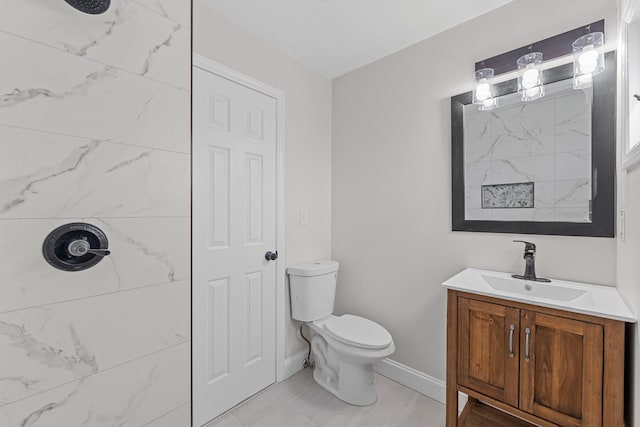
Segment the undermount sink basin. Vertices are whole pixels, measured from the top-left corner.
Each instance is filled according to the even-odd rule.
[[[560,285],[522,280],[513,278],[506,278],[482,275],[482,279],[493,289],[503,292],[553,300],[568,302],[573,301],[586,294],[585,290],[576,289]]]
[[[518,279],[511,277],[511,273],[468,268],[443,282],[443,286],[451,290],[520,302],[533,305],[559,309],[572,312],[635,323],[637,319],[627,306],[615,287],[559,280],[553,280],[549,283],[538,282]]]

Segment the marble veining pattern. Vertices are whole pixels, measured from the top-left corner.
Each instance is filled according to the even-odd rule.
[[[158,216],[189,216],[189,194],[183,191],[189,184],[189,155],[136,147],[103,141],[69,137],[0,126],[0,145],[4,154],[0,159],[0,218],[28,218],[103,217]],[[130,189],[123,193],[122,188]]]
[[[3,354],[3,364],[0,368],[0,385],[2,394],[0,396],[0,407],[17,399],[37,393],[43,385],[47,383],[46,379],[37,377],[31,370],[21,375],[22,369],[31,364],[42,366],[50,371],[58,370],[67,372],[69,377],[83,377],[98,372],[99,368],[95,356],[82,346],[72,324],[68,328],[68,333],[74,344],[72,351],[68,352],[36,339],[27,331],[23,325],[13,324],[0,320],[0,336],[3,344],[0,348]],[[32,363],[24,363],[24,355],[32,359]],[[18,353],[16,358],[12,352]],[[14,360],[18,363],[10,363]]]
[[[38,97],[62,100],[77,95],[86,95],[89,89],[95,84],[101,80],[112,79],[117,77],[117,70],[109,66],[104,66],[101,70],[89,73],[84,77],[83,81],[77,84],[65,91],[55,91],[44,88],[15,89],[8,93],[3,94],[0,98],[0,108],[9,108],[18,104],[38,98]]]
[[[0,124],[61,134],[180,152],[189,153],[189,137],[190,131],[188,126],[175,126],[175,123],[189,123],[190,97],[188,92],[128,73],[109,65],[99,63],[0,32],[0,48],[11,63],[13,67],[3,67],[0,71]],[[34,67],[30,56],[23,52],[32,52],[34,56],[39,58],[39,63],[46,63],[47,67]]]
[[[157,13],[166,18],[170,19],[184,27],[191,28],[191,20],[190,11],[182,5],[179,1],[171,0],[132,0],[137,3]]]
[[[189,88],[189,62],[179,61],[190,48],[189,29],[170,19],[157,13],[149,13],[149,8],[130,0],[112,0],[110,9],[102,15],[90,17],[75,10],[63,2],[45,2],[38,0],[5,0],[4,12],[0,18],[0,29],[75,55],[85,57],[140,75],[149,77],[185,90]],[[159,61],[155,60],[161,53],[165,57]],[[20,18],[28,15],[30,19],[26,22]],[[181,2],[177,2],[176,9],[180,8]],[[126,49],[119,48],[126,44]]]
[[[0,47],[9,66],[0,69],[0,252],[3,281],[0,294],[0,427],[142,426],[162,420],[184,420],[190,397],[190,242],[189,238],[190,112],[190,0],[113,0],[108,13],[94,17],[76,11],[61,0],[5,0],[0,18]],[[71,273],[55,270],[44,261],[41,252],[43,238],[56,226],[75,221],[89,222],[105,230],[113,254],[89,271]]]
[[[141,426],[150,422],[166,411],[169,405],[179,407],[188,402],[189,390],[189,343],[183,343],[151,355],[143,357],[84,378],[0,407],[0,425],[10,427],[93,426],[94,427],[131,426]]]
[[[517,95],[510,95],[501,100],[502,106],[493,111],[481,112],[473,105],[465,106],[465,144],[464,148],[465,168],[465,215],[467,220],[514,220],[590,222],[589,209],[591,178],[591,91],[574,91],[568,82],[560,82],[549,86],[549,94],[541,100],[527,103],[516,102]],[[534,207],[527,209],[512,208],[494,209],[482,209],[482,186],[519,183],[531,182],[535,187],[533,198]]]
[[[555,204],[557,207],[568,208],[578,208],[587,206],[591,195],[591,184],[589,179],[577,179],[575,180],[564,180],[556,182],[556,199]]]
[[[189,281],[136,289],[126,293],[117,292],[107,295],[43,306],[0,314],[0,352],[3,356],[3,362],[0,366],[0,406],[71,381],[76,380],[142,356],[188,341],[190,333],[190,323],[188,293]],[[153,304],[148,304],[149,299],[153,299]]]

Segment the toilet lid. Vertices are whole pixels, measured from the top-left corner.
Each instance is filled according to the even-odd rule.
[[[389,332],[385,328],[374,322],[365,318],[353,315],[346,314],[341,316],[332,318],[324,323],[324,328],[331,337],[346,344],[371,349],[382,349],[388,347],[392,342],[392,338]]]

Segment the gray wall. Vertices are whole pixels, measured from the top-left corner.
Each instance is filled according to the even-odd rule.
[[[640,316],[640,264],[638,260],[640,252],[640,167],[630,172],[620,171],[618,178],[619,183],[618,204],[620,209],[626,209],[627,220],[626,237],[624,241],[618,240],[618,286],[625,299],[636,316]],[[631,371],[627,373],[627,378],[630,383],[628,400],[630,412],[629,427],[640,426],[640,332],[637,324],[631,327],[629,337],[629,352]]]
[[[615,239],[511,235],[451,232],[450,161],[450,96],[471,90],[473,69],[475,62],[602,18],[606,19],[608,44],[615,47],[616,29],[615,1],[596,2],[543,0],[536,2],[517,0],[505,6],[334,80],[333,89],[333,205],[332,254],[341,264],[337,294],[337,311],[364,315],[387,327],[396,341],[397,350],[392,359],[439,379],[445,379],[445,292],[440,285],[444,280],[468,266],[505,271],[523,272],[522,247],[510,241],[515,238],[528,238],[538,244],[537,271],[541,276],[614,285],[616,278],[616,244]]]
[[[619,290],[636,316],[640,316],[640,264],[637,259],[640,252],[640,167],[626,172],[620,167],[617,178],[618,188],[617,198],[618,208],[626,210],[626,234],[624,239],[617,239],[617,278]],[[626,148],[626,140],[637,141],[640,136],[640,123],[637,119],[640,112],[638,104],[630,95],[637,93],[640,83],[637,71],[640,67],[640,56],[637,51],[640,40],[640,11],[636,6],[634,22],[627,31],[628,44],[622,48],[627,48],[628,70],[619,70],[619,111],[625,111],[623,103],[630,101],[628,117],[619,117],[619,152],[621,161]],[[629,384],[627,399],[629,412],[627,421],[629,427],[640,427],[640,330],[637,324],[629,328],[628,360],[631,371],[626,373]],[[628,78],[628,92],[624,92],[623,78]],[[622,52],[618,57],[622,63],[625,58]]]
[[[190,245],[189,241],[190,107],[190,2],[186,0],[114,0],[107,14],[92,17],[73,10],[64,1],[4,0],[0,20],[0,50],[4,54],[0,75],[0,297],[0,426],[171,426],[190,424]],[[58,225],[80,220],[92,223],[106,231],[113,254],[91,270],[74,273],[57,271],[45,263],[40,251],[44,237]]]
[[[314,260],[330,258],[331,248],[331,82],[264,41],[255,37],[237,25],[229,21],[203,0],[194,0],[194,51],[244,74],[284,91],[286,96],[285,129],[285,249],[284,254],[287,266]],[[286,357],[306,349],[306,345],[296,336],[297,322],[292,321],[287,324],[286,337]],[[309,225],[300,225],[300,208],[307,208],[309,212]],[[287,318],[291,318],[287,285]]]

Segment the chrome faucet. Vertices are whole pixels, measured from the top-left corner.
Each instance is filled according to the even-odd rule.
[[[520,240],[514,240],[513,242],[525,243],[524,257],[526,263],[524,275],[519,275],[513,274],[512,277],[518,279],[535,281],[548,283],[552,281],[545,278],[540,278],[536,277],[535,268],[535,262],[536,246],[534,243]]]

